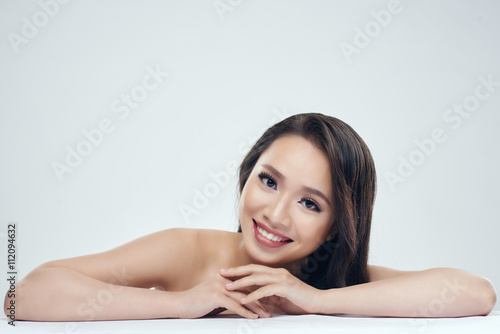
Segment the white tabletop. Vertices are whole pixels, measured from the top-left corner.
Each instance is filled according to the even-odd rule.
[[[79,322],[66,323],[62,322],[41,322],[17,321],[15,328],[7,324],[7,320],[5,317],[0,325],[1,333],[51,333],[55,334],[90,333],[117,333],[121,334],[142,333],[214,333],[221,334],[228,333],[247,334],[270,333],[312,333],[316,334],[321,333],[389,333],[400,334],[423,333],[448,333],[452,334],[463,333],[500,333],[500,312],[493,312],[485,317],[446,318],[428,319],[360,317],[352,316],[334,316],[304,315],[300,316],[276,315],[271,318],[254,320],[249,320],[233,315],[221,315],[213,317],[197,319],[169,319],[147,320],[113,321]]]

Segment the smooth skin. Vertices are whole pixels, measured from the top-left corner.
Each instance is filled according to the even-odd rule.
[[[352,314],[372,316],[413,317],[456,317],[489,314],[496,302],[496,294],[493,286],[487,279],[458,269],[440,268],[418,271],[400,271],[378,266],[369,265],[370,282],[340,289],[319,290],[304,283],[293,275],[303,259],[328,238],[333,216],[331,183],[328,162],[324,153],[302,137],[288,135],[278,139],[261,155],[242,192],[239,204],[239,213],[242,233],[212,230],[176,228],[162,231],[143,237],[106,252],[45,263],[34,270],[18,283],[16,296],[17,320],[71,321],[170,318],[196,318],[226,311],[246,318],[269,317],[277,311],[293,314]],[[256,238],[254,220],[292,241],[280,247],[268,247]],[[11,301],[6,296],[5,309]]]

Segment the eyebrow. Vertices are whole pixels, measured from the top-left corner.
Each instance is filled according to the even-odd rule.
[[[330,202],[325,194],[318,190],[317,189],[305,186],[302,186],[302,190],[303,189],[308,192],[321,198],[331,207],[331,206]],[[263,164],[260,166],[262,166],[272,171],[278,178],[285,179],[285,178],[282,173],[281,173],[276,169],[275,168],[268,164]]]

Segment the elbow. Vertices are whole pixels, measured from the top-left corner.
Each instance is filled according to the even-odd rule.
[[[491,282],[485,278],[481,279],[480,287],[478,290],[477,300],[478,310],[478,315],[482,315],[486,316],[494,309],[497,300],[497,296],[495,288]]]
[[[7,318],[13,321],[14,320],[16,319],[16,308],[14,296],[15,297],[13,290],[14,291],[15,291],[12,286],[11,286],[5,295],[4,304],[4,312]]]
[[[37,281],[40,277],[40,272],[43,272],[44,264],[35,269],[31,272],[24,278],[18,282],[9,282],[9,288],[5,295],[4,302],[4,312],[6,316],[10,321],[21,320],[29,320],[29,318],[26,318],[26,310],[29,310],[30,308],[26,306],[26,296],[31,296],[36,289],[31,288],[32,283]],[[22,304],[24,307],[20,310],[19,306]],[[22,290],[22,294],[19,294],[20,290]]]
[[[463,314],[458,316],[486,316],[491,313],[494,308],[496,304],[497,299],[497,295],[494,287],[490,280],[486,278],[480,276],[476,276],[471,282],[470,288],[467,294],[465,299],[463,299],[462,308]]]
[[[491,281],[484,277],[461,270],[452,270],[453,276],[449,276],[446,292],[452,291],[456,296],[444,293],[441,296],[449,298],[450,306],[453,304],[449,309],[450,312],[445,316],[455,317],[480,316],[485,316],[491,313],[496,304],[497,298],[496,290]]]

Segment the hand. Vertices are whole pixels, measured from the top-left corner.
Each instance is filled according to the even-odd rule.
[[[209,315],[215,315],[225,310],[229,310],[243,317],[250,319],[255,319],[259,317],[270,317],[270,312],[259,301],[246,303],[244,306],[239,302],[242,298],[246,297],[246,293],[242,292],[244,289],[227,290],[226,285],[233,282],[217,274],[217,276],[198,285],[186,291],[179,292],[179,318],[197,318]]]
[[[271,268],[266,266],[252,264],[250,265],[221,270],[221,275],[234,281],[225,287],[229,291],[236,291],[256,285],[258,288],[244,297],[241,301],[242,305],[249,305],[259,300],[264,304],[269,304],[277,307],[288,314],[303,314],[318,313],[321,295],[321,291],[303,282],[291,274],[286,269],[280,268]]]

